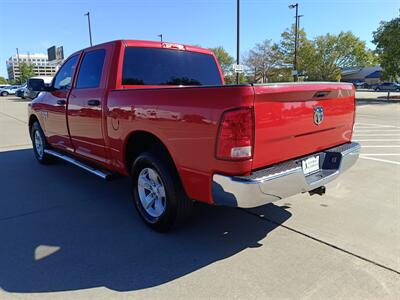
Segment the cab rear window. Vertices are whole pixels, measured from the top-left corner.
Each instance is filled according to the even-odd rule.
[[[222,85],[219,70],[213,56],[211,55],[194,52],[167,49],[128,47],[125,51],[122,76],[122,84],[125,85]]]

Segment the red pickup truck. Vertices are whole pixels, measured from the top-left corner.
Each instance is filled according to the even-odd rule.
[[[172,43],[128,40],[119,40],[102,44],[76,52],[67,59],[54,77],[51,86],[45,86],[41,79],[31,80],[28,86],[35,91],[42,91],[29,107],[29,131],[32,139],[34,154],[39,162],[46,163],[57,157],[81,167],[103,178],[118,173],[131,176],[133,199],[139,214],[146,224],[159,231],[166,231],[188,217],[194,200],[211,204],[245,208],[258,206],[303,192],[324,194],[325,185],[354,164],[358,157],[360,146],[351,141],[355,114],[354,87],[349,83],[295,83],[224,85],[224,79],[214,54],[208,49]]]

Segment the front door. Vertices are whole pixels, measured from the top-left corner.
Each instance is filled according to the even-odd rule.
[[[68,131],[66,111],[66,107],[72,84],[77,63],[80,55],[78,54],[71,57],[64,63],[54,79],[53,84],[53,90],[42,95],[42,99],[43,107],[42,112],[44,119],[46,135],[48,141],[53,147],[68,151],[73,151],[73,147],[70,140]]]

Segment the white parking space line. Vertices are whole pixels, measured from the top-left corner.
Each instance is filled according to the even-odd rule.
[[[353,139],[361,144],[362,150],[359,157],[362,159],[388,164],[396,165],[400,165],[400,161],[396,159],[400,156],[400,152],[396,152],[400,149],[399,141],[400,143],[400,127],[392,125],[379,124],[373,123],[356,123],[354,128]],[[382,153],[368,153],[368,149],[377,149],[373,152],[378,152],[382,151]],[[394,160],[390,160],[391,156]]]
[[[373,134],[365,133],[367,134],[361,133],[355,133],[354,136],[361,137],[368,136],[366,137],[371,136],[396,136],[394,137],[399,136],[400,138],[400,133],[380,133],[382,134],[376,133],[371,133]]]
[[[371,123],[357,123],[354,125],[358,128],[359,128],[361,124],[361,127],[365,126],[368,127],[372,127],[389,128],[400,128],[400,127],[392,125],[387,125]]]
[[[363,154],[359,154],[362,156],[400,156],[400,153],[361,153]]]
[[[357,139],[354,141],[361,142],[373,142],[377,141],[382,142],[400,142],[400,139]]]
[[[361,145],[362,148],[400,148],[400,145]]]
[[[355,131],[383,131],[392,132],[396,132],[400,131],[400,129],[394,128],[355,128]]]
[[[394,127],[381,127],[374,126],[370,127],[354,127],[354,130],[362,130],[367,131],[371,130],[380,131],[391,131],[400,130],[400,128]]]
[[[360,158],[370,160],[381,162],[388,163],[396,165],[400,165],[400,162],[396,161],[394,161],[383,159],[376,158],[362,155],[360,155]]]
[[[400,131],[377,131],[375,130],[371,131],[373,130],[367,131],[360,131],[356,130],[352,133],[357,134],[400,134]]]
[[[385,130],[389,131],[400,130],[400,128],[396,127],[381,127],[377,126],[379,127],[374,126],[370,127],[365,127],[367,126],[362,127],[355,125],[355,130],[376,130],[378,131]]]

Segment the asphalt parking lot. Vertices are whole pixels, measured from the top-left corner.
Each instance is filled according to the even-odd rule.
[[[26,123],[26,101],[11,97],[0,97],[0,299],[111,299],[135,297],[140,298],[221,298],[360,299],[399,299],[400,291],[400,102],[359,100],[354,138],[363,145],[362,153],[356,165],[338,180],[328,185],[326,196],[298,195],[257,209],[245,210],[197,205],[191,222],[184,227],[168,234],[158,234],[145,227],[139,219],[130,200],[129,179],[122,177],[108,183],[82,170],[62,162],[43,167],[33,159]]]

